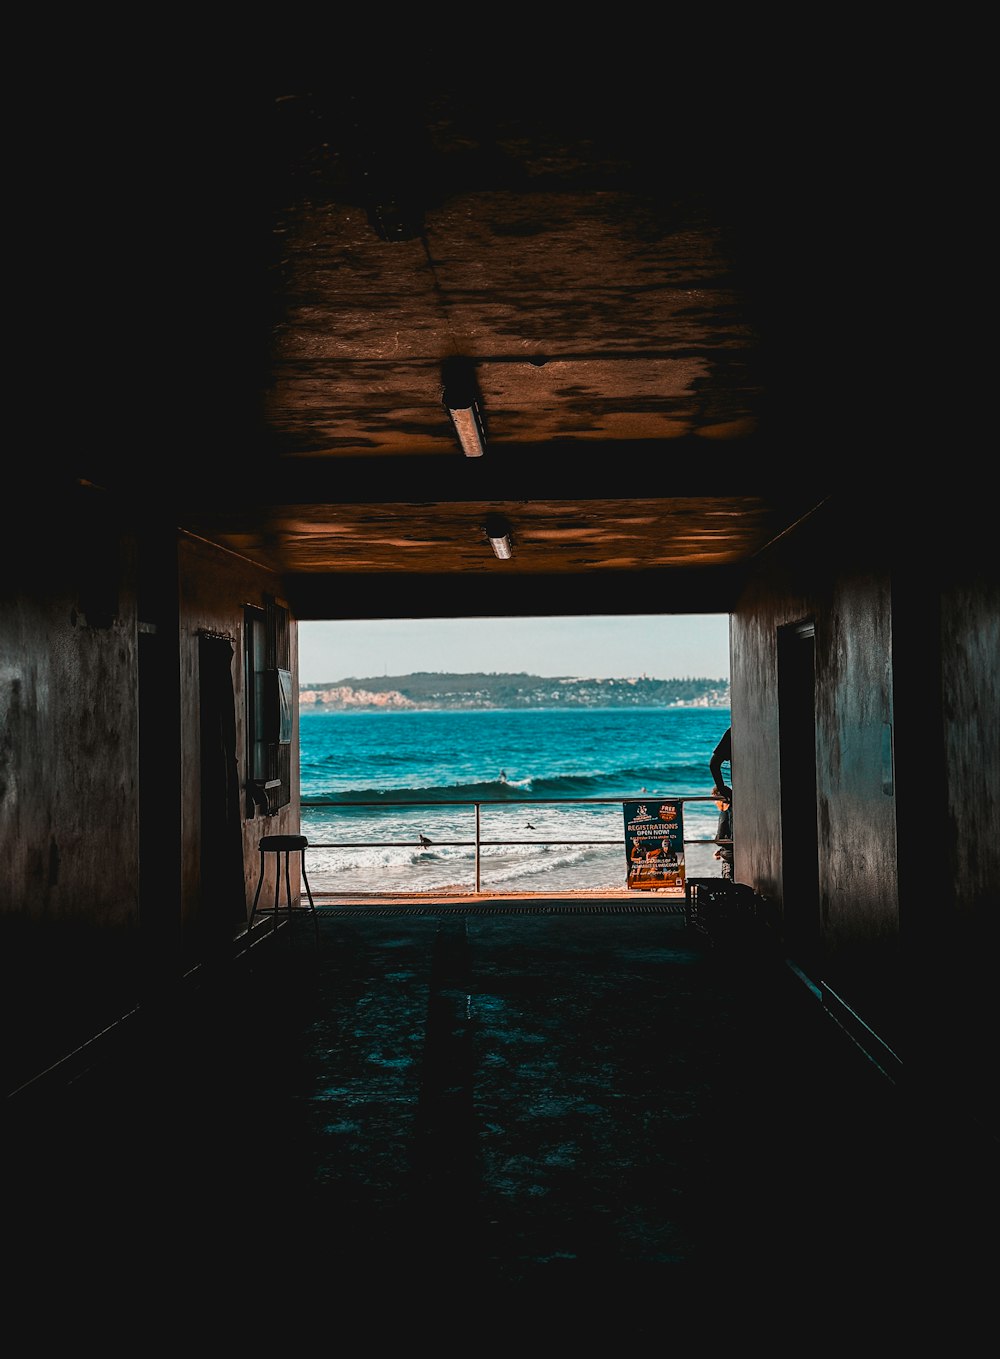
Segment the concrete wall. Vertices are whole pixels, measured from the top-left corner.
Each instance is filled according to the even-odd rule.
[[[207,904],[202,901],[201,886],[200,705],[198,659],[199,635],[202,630],[234,638],[233,678],[234,682],[241,803],[247,809],[245,757],[247,734],[247,716],[244,666],[244,604],[263,608],[266,593],[277,594],[278,581],[237,555],[221,552],[197,540],[183,537],[179,545],[179,627],[178,642],[181,683],[182,774],[181,789],[181,915],[186,939],[200,937],[199,922]],[[294,833],[299,831],[299,755],[297,627],[291,622],[291,648],[295,710],[291,753],[292,775],[292,802],[269,817],[259,807],[247,814],[243,827],[245,892],[248,915],[259,876],[260,861],[257,847],[261,836]],[[272,904],[274,889],[274,859],[268,855],[260,906]],[[299,890],[297,856],[289,860],[293,900]]]
[[[818,982],[823,981],[881,1030],[898,1028],[895,993],[900,937],[894,790],[887,790],[884,750],[893,725],[891,578],[887,543],[850,501],[828,502],[760,559],[733,615],[731,628],[736,880],[748,883],[777,904],[788,950]],[[779,630],[801,623],[813,623],[816,863],[813,902],[800,883],[790,892],[788,877],[792,847],[783,843],[782,794],[794,802],[799,790],[782,787],[783,742],[779,688]],[[795,923],[799,911],[816,913],[810,929]]]
[[[987,1125],[995,1105],[995,975],[1000,907],[1000,589],[993,545],[995,533],[988,497],[937,487],[934,494],[908,507],[912,535],[893,579],[894,662],[899,768],[901,922],[907,958],[911,1025],[927,1084],[957,1107],[969,1104]]]
[[[0,897],[4,917],[26,923],[109,930],[125,937],[137,927],[137,662],[134,543],[101,502],[92,504],[83,492],[71,512],[42,514],[7,570],[8,591],[0,603],[0,724],[3,760],[0,793]],[[93,549],[94,526],[102,536],[98,550]]]
[[[18,1034],[18,1043],[6,1045],[4,1073],[9,1089],[120,1017],[158,986],[173,983],[204,955],[206,902],[202,900],[198,635],[201,628],[232,635],[240,780],[244,774],[243,608],[278,592],[269,572],[162,526],[143,533],[133,509],[123,510],[96,488],[79,487],[46,503],[44,513],[16,530],[0,603],[0,970],[5,1032]],[[259,836],[298,829],[298,747],[294,747],[292,803],[272,817],[252,814],[242,827],[243,882],[247,913],[257,879]],[[291,641],[297,694],[297,648],[293,624]]]
[[[814,620],[817,947],[801,949],[810,975],[834,990],[901,1055],[934,1063],[934,1081],[963,1104],[988,1103],[994,982],[992,972],[1000,907],[1000,591],[990,553],[989,510],[945,486],[922,498],[861,487],[831,499],[755,562],[733,615],[731,631],[735,820],[735,877],[776,901],[791,956],[800,948],[793,926],[801,892],[788,890],[790,847],[783,843],[781,702],[778,679],[779,629],[802,620]],[[912,962],[909,980],[917,1005],[904,1024],[903,950]]]
[[[997,769],[1000,750],[1000,594],[996,580],[980,579],[948,582],[942,610],[942,668],[944,757],[948,771],[946,821],[952,870],[958,890],[951,904],[954,923],[963,928],[995,924],[1000,903],[1000,805]]]

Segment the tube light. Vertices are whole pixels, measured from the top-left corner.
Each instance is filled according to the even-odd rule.
[[[482,423],[477,404],[473,400],[469,406],[448,407],[463,451],[467,457],[482,457],[485,452]]]
[[[492,515],[487,518],[484,530],[495,556],[501,560],[512,559],[512,547],[509,524],[500,516]]]

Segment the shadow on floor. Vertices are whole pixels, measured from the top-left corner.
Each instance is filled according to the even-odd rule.
[[[791,1278],[879,1280],[912,1240],[912,1130],[903,1096],[853,1045],[786,965],[766,948],[718,949],[691,935],[682,915],[548,911],[478,914],[443,908],[438,913],[323,912],[318,951],[307,920],[258,943],[237,968],[190,991],[182,1004],[148,1016],[115,1055],[20,1101],[9,1122],[14,1144],[10,1222],[30,1259],[41,1252],[47,1276],[106,1283],[157,1302],[177,1289],[177,1308],[229,1300],[231,1317],[281,1320],[281,1302],[342,1319],[361,1297],[377,1333],[413,1330],[416,1308],[438,1328],[474,1304],[490,1308],[492,1334],[515,1339],[529,1314],[534,1337],[606,1339],[662,1335],[664,1307],[730,1280],[785,1291]]]

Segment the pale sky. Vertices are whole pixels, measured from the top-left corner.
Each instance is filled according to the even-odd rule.
[[[299,623],[299,681],[303,684],[319,684],[351,678],[368,678],[424,672],[459,673],[527,673],[544,677],[631,678],[645,675],[653,679],[693,678],[730,679],[728,614],[485,619],[305,621]]]

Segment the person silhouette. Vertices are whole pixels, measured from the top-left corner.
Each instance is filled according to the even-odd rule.
[[[723,764],[730,764],[730,782],[732,778],[732,752],[731,727],[728,727],[711,754],[709,765],[709,769],[713,779],[713,797],[722,798],[730,802],[732,801],[732,787],[726,784],[723,774]]]
[[[713,793],[719,813],[715,840],[719,847],[714,856],[720,863],[722,877],[731,880],[733,873],[733,791],[723,778],[723,765],[728,763],[730,767],[730,783],[732,779],[732,760],[731,727],[728,727],[710,756],[709,768],[713,779]]]

